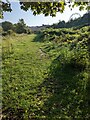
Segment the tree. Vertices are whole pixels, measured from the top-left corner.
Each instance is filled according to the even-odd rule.
[[[19,21],[16,25],[15,23],[14,26],[15,32],[21,34],[21,33],[25,33],[30,34],[31,33],[31,29],[27,26],[26,25],[23,19],[19,19]]]
[[[32,11],[34,15],[41,14],[42,13],[46,16],[51,15],[49,16],[53,16],[52,17],[56,15],[56,12],[61,12],[62,14],[65,8],[66,4],[64,1],[56,2],[54,1],[56,0],[52,0],[52,3],[51,0],[49,0],[47,1],[49,2],[45,2],[48,0],[42,0],[44,2],[31,2],[34,0],[27,0],[27,2],[23,2],[23,0],[19,0],[22,1],[18,3],[20,3],[21,10],[22,9],[26,11],[30,8]],[[79,9],[82,10],[85,8],[86,9],[90,9],[90,6],[88,6],[88,2],[73,2],[73,4],[71,4],[71,2],[66,3],[68,4],[68,5],[71,9],[75,6],[79,6]],[[12,11],[11,6],[11,4],[9,0],[5,0],[8,2],[4,3],[6,2],[1,2],[1,5],[0,6],[2,6],[0,12],[1,15],[0,16],[1,18],[3,11],[7,11],[11,12]]]
[[[15,32],[21,34],[21,33],[25,33],[30,34],[32,32],[30,28],[27,26],[26,25],[23,19],[19,19],[18,23],[14,24],[10,22],[7,21],[0,23],[0,27],[1,27],[3,31],[3,35],[5,32],[5,35]]]
[[[22,34],[20,33],[26,33],[26,24],[25,24],[23,19],[19,19],[19,22],[15,25],[15,29],[16,33]]]
[[[2,26],[4,32],[5,30],[7,32],[9,30],[13,30],[13,24],[11,22],[5,21],[6,22],[2,22]]]
[[[58,26],[57,24],[57,28],[64,28],[65,26],[65,21],[59,21]]]

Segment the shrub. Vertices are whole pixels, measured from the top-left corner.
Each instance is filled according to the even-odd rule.
[[[8,30],[7,33],[9,35],[15,35],[15,32],[12,30]]]
[[[2,32],[2,36],[5,36],[9,34],[6,32]]]
[[[3,31],[2,36],[11,35],[15,35],[15,32],[12,30],[8,30],[7,32],[4,32]]]

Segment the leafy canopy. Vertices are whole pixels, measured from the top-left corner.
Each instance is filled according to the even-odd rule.
[[[30,8],[33,13],[33,15],[41,14],[42,13],[46,16],[50,15],[50,16],[54,17],[56,14],[56,12],[61,12],[62,14],[65,9],[65,6],[68,5],[71,9],[75,6],[79,6],[80,11],[81,10],[86,9],[90,9],[89,5],[88,7],[88,2],[75,2],[71,3],[73,2],[69,2],[67,3],[63,1],[65,0],[58,1],[60,2],[55,2],[55,0],[54,1],[53,3],[53,0],[52,1],[51,3],[50,0],[45,0],[49,2],[44,2],[45,1],[43,0],[43,2],[30,2],[32,0],[28,0],[30,1],[28,2],[23,2],[23,0],[20,0],[19,4],[20,2],[20,8],[24,10],[25,11],[29,10]],[[0,10],[0,17],[3,17],[3,11],[6,12],[6,11],[11,12],[12,10],[11,6],[11,2],[9,0],[5,0],[8,2],[3,2],[3,0],[2,0],[0,6],[2,6]]]

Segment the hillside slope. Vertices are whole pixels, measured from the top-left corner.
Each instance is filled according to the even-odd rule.
[[[65,21],[61,21],[58,23],[51,26],[51,27],[56,28],[65,28],[78,27],[82,27],[87,25],[88,27],[90,24],[90,12],[89,12],[85,14],[81,17],[73,20],[72,18],[70,21],[69,21],[65,23]]]

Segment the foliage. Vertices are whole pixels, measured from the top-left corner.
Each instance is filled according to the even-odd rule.
[[[79,6],[80,10],[83,10],[85,8],[86,9],[90,9],[89,5],[88,7],[88,2],[74,2],[72,5],[72,2],[69,2],[67,3],[63,1],[57,2],[54,1],[50,2],[52,1],[45,2],[47,1],[43,2],[30,2],[30,0],[26,2],[21,1],[19,2],[20,4],[21,9],[25,10],[26,11],[30,8],[33,12],[34,15],[43,13],[45,16],[52,15],[50,16],[55,16],[56,14],[56,12],[61,12],[61,14],[64,10],[66,5],[68,4],[68,5],[71,9],[76,6]],[[1,2],[2,6],[1,12],[2,11],[7,11],[11,12],[13,10],[11,8],[11,4],[9,0],[7,1],[9,2]]]
[[[85,14],[81,17],[77,19],[73,20],[71,20],[65,23],[65,21],[59,21],[59,23],[49,26],[49,27],[56,28],[69,28],[74,27],[78,28],[76,27],[80,28],[83,27],[87,25],[88,27],[90,24],[90,13],[87,13]]]
[[[53,119],[53,117],[60,115],[62,116],[61,118],[75,118],[84,118],[84,117],[88,119],[89,111],[90,107],[89,105],[90,97],[87,96],[90,90],[89,69],[90,64],[89,61],[89,52],[88,41],[90,32],[88,31],[90,27],[83,27],[83,28],[75,30],[71,29],[66,29],[67,28],[61,29],[62,33],[63,34],[61,34],[59,29],[55,29],[52,31],[52,30],[48,29],[44,32],[48,34],[49,34],[45,40],[44,38],[44,40],[46,44],[41,48],[45,51],[44,52],[48,53],[51,58],[53,58],[53,61],[50,68],[49,79],[53,81],[52,84],[53,84],[51,90],[54,91],[55,91],[53,95],[49,100],[49,102],[53,104],[50,104],[46,103],[49,107],[51,112],[52,113],[47,116],[51,115]],[[54,34],[54,33],[58,36],[57,37],[56,41],[54,37],[51,42],[50,36],[51,38],[50,30],[52,33],[52,37]],[[58,106],[63,109],[59,109],[57,106]],[[60,98],[62,102],[61,102],[58,100]],[[85,112],[85,108],[87,108],[86,110]],[[53,32],[54,31],[58,31],[56,32]],[[56,34],[58,32],[59,33],[59,34]],[[74,37],[73,38],[73,39],[70,38]],[[80,39],[77,38],[81,37],[80,38]],[[55,98],[56,98],[58,99],[56,100]],[[78,102],[81,101],[83,102]]]
[[[23,19],[20,19],[18,23],[17,23],[15,27],[16,33],[22,34],[20,33],[26,33],[26,24],[25,24]]]
[[[26,25],[23,19],[21,19],[17,22],[19,23],[13,24],[12,23],[7,21],[3,22],[2,23],[3,33],[2,34],[3,36],[7,35],[11,35],[10,34],[15,32],[16,33],[20,34],[24,33],[29,34],[31,33],[31,29],[27,26]]]
[[[11,22],[5,21],[6,22],[2,22],[2,25],[3,31],[13,30],[13,24]]]
[[[17,34],[12,30],[8,30],[7,32],[3,31],[2,33],[2,37],[3,36],[13,35],[13,36]]]

